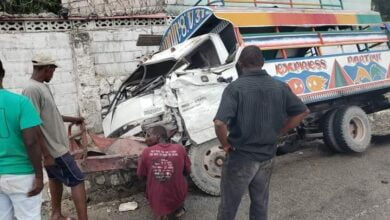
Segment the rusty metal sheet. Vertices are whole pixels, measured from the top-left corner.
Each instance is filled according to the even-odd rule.
[[[136,156],[111,155],[110,155],[106,155],[108,156],[101,156],[87,157],[87,158],[83,160],[81,159],[76,161],[81,170],[85,173],[89,173],[105,171],[124,169],[136,169],[137,167],[138,161],[138,157]]]

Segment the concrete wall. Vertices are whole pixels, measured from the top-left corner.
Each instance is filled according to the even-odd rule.
[[[19,32],[11,31],[0,33],[0,58],[3,62],[6,72],[4,87],[16,92],[21,92],[32,73],[31,57],[38,52],[43,52],[51,55],[57,60],[59,67],[56,71],[53,79],[50,83],[55,99],[61,113],[65,115],[80,115],[86,118],[88,127],[97,132],[101,132],[101,115],[102,107],[108,105],[108,97],[119,87],[121,83],[137,66],[137,57],[156,51],[158,47],[136,47],[136,41],[139,34],[161,34],[167,26],[163,25],[134,25],[125,27],[98,29],[73,29],[68,31],[32,32]]]
[[[32,33],[4,34],[0,34],[0,58],[3,62],[6,73],[4,84],[5,87],[17,92],[21,92],[27,81],[30,77],[32,72],[32,66],[31,59],[34,53],[42,51],[49,54],[58,61],[59,67],[50,85],[59,108],[63,114],[72,115],[77,115],[79,111],[79,105],[73,100],[77,100],[77,89],[73,72],[73,58],[72,49],[70,42],[69,34],[65,33]]]

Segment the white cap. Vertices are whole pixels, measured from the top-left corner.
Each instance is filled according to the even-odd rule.
[[[50,66],[52,65],[58,67],[58,66],[53,58],[47,55],[40,53],[36,54],[35,54],[32,60],[33,64],[33,66]]]

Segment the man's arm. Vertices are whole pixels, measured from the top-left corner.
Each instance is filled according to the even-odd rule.
[[[76,117],[66,116],[62,116],[63,121],[66,122],[72,123],[75,124],[80,124],[84,122],[84,118],[82,117]]]
[[[238,99],[237,94],[233,87],[230,84],[224,91],[222,95],[221,102],[218,109],[217,113],[214,119],[214,124],[216,135],[222,146],[223,150],[227,153],[231,148],[231,146],[228,140],[228,127],[227,125],[229,121],[233,119],[236,115],[238,103]]]
[[[35,178],[32,189],[28,194],[29,197],[34,196],[38,194],[42,191],[43,187],[43,176],[42,165],[41,152],[39,144],[40,129],[38,125],[33,127],[22,130],[22,134],[24,143],[30,160],[32,164],[35,174]]]
[[[214,120],[214,124],[216,135],[218,139],[222,146],[223,150],[227,153],[231,148],[231,146],[228,140],[228,128],[226,124],[222,121],[218,120]]]
[[[302,113],[299,114],[295,116],[289,117],[285,122],[280,133],[280,135],[284,135],[288,133],[291,130],[298,126],[303,119],[311,112],[308,109]]]
[[[286,112],[288,116],[287,120],[284,123],[282,128],[280,132],[280,135],[284,135],[288,133],[291,130],[298,126],[301,122],[310,112],[306,105],[305,105],[299,97],[295,95],[287,84],[284,84],[285,88],[286,106]]]
[[[184,147],[182,146],[179,147],[183,147],[182,148],[184,152],[184,175],[189,175],[191,172],[191,162],[186,151]]]
[[[44,161],[44,167],[51,166],[55,165],[55,161],[53,157],[50,153],[47,148],[46,143],[44,140],[44,137],[41,129],[39,129],[39,137],[38,135],[39,144]]]
[[[138,159],[137,174],[138,178],[143,181],[146,180],[147,173],[147,169],[144,161],[145,154],[145,150],[144,150]]]

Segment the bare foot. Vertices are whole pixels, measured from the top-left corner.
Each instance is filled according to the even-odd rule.
[[[51,220],[76,220],[73,218],[69,217],[65,217],[61,215],[53,215],[51,218]]]

